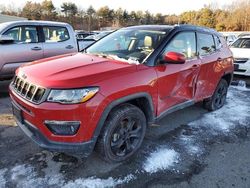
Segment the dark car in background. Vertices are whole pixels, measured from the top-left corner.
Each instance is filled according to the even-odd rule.
[[[113,32],[113,30],[109,30],[111,31],[102,31],[93,33],[86,37],[82,39],[80,43],[79,44],[81,49],[85,49],[86,48],[97,41],[109,34]]]

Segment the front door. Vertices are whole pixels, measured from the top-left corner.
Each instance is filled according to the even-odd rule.
[[[200,69],[200,64],[201,64],[200,60],[197,56],[196,49],[196,39],[195,32],[182,32],[178,33],[166,47],[163,53],[164,54],[168,52],[175,52],[182,53],[186,56],[187,60],[184,64],[165,64],[156,66],[155,68],[158,75],[158,90],[159,94],[158,103],[158,115],[175,105],[188,101],[193,100],[196,92],[196,84]]]
[[[14,38],[14,43],[8,44],[2,44],[2,47],[1,54],[5,63],[3,64],[11,64],[11,66],[5,66],[8,67],[13,67],[9,69],[9,73],[14,72],[15,69],[23,63],[25,63],[29,62],[43,58],[43,50],[42,45],[39,41],[37,27],[35,26],[17,26],[6,31],[4,34],[5,35],[9,36]]]

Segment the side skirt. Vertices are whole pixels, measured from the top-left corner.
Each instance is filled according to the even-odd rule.
[[[165,111],[161,113],[158,117],[155,118],[155,122],[157,122],[163,118],[167,115],[174,112],[185,108],[191,106],[195,104],[195,101],[193,100],[189,100],[171,107]]]

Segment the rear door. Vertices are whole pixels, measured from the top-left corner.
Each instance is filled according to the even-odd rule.
[[[216,42],[213,35],[209,33],[203,33],[197,32],[197,37],[198,49],[199,57],[201,61],[201,65],[199,77],[198,76],[197,92],[196,96],[198,100],[200,100],[211,96],[213,93],[220,79],[221,74],[221,70],[220,66],[223,60],[220,43],[219,38],[216,38]]]
[[[8,44],[4,44],[2,49],[1,54],[5,62],[4,69],[6,69],[6,74],[14,72],[15,69],[23,63],[25,63],[29,62],[43,58],[43,47],[38,34],[38,30],[36,26],[16,26],[12,28],[11,28],[2,34],[5,35],[10,36],[14,38],[14,43]]]
[[[197,56],[196,49],[196,37],[195,32],[189,31],[191,32],[182,32],[177,34],[169,43],[164,50],[163,54],[170,52],[177,52],[182,53],[186,56],[187,60],[184,64],[169,64],[159,65],[155,67],[158,75],[158,88],[159,92],[158,115],[159,115],[170,107],[180,103],[183,103],[187,101],[193,100],[194,96],[195,96],[197,79],[199,73],[200,65],[200,60]]]
[[[67,27],[59,26],[43,26],[44,42],[43,46],[44,48],[44,57],[49,57],[64,54],[76,52],[78,51],[76,43],[76,38],[73,38],[73,36],[71,36]]]

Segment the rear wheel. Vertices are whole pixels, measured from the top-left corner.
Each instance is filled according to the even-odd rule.
[[[225,103],[227,94],[228,88],[229,87],[227,81],[225,79],[221,79],[212,97],[208,99],[204,100],[204,108],[208,109],[209,111],[213,111],[218,109],[222,107]]]
[[[105,123],[104,128],[101,133],[98,140],[96,149],[106,161],[111,162],[121,162],[131,157],[140,147],[142,142],[145,135],[146,127],[146,119],[144,113],[137,107],[133,105],[129,104],[124,104],[111,111]]]

